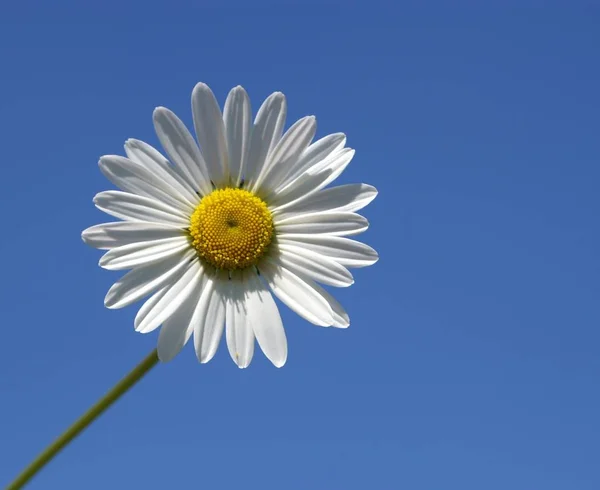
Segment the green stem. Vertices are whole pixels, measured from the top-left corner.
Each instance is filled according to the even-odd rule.
[[[13,482],[9,484],[6,490],[16,490],[20,489],[32,478],[71,441],[144,376],[158,361],[158,357],[156,348],[126,376],[118,383],[102,398],[76,421],[60,436],[51,444],[28,466],[23,471]]]

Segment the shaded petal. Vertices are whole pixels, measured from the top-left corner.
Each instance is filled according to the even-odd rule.
[[[369,224],[367,219],[360,215],[354,213],[344,212],[332,212],[330,213],[300,214],[292,216],[280,221],[276,221],[275,224],[278,236],[284,238],[289,234],[327,234],[339,236],[345,236],[358,234],[368,229]]]
[[[167,362],[173,359],[181,350],[189,338],[192,331],[191,325],[193,313],[196,308],[202,289],[202,280],[200,279],[196,284],[193,290],[175,311],[172,315],[165,320],[159,334],[157,345],[157,350],[158,356],[161,362]]]
[[[309,284],[319,292],[324,298],[328,303],[332,310],[333,314],[333,319],[334,321],[331,326],[338,328],[347,328],[350,324],[350,320],[348,315],[345,310],[342,306],[331,294],[318,284],[312,281],[307,278],[305,278]]]
[[[171,165],[164,155],[163,155],[156,149],[143,141],[132,138],[129,138],[124,145],[125,153],[129,159],[142,165],[154,172],[159,169],[166,170],[177,168]]]
[[[119,270],[128,269],[160,261],[190,248],[190,244],[186,236],[173,238],[133,243],[114,248],[102,256],[98,264],[102,267],[109,270]]]
[[[241,279],[241,274],[238,276],[234,275],[229,282],[226,300],[226,340],[230,356],[239,368],[247,368],[252,359],[254,351],[254,335],[252,327],[248,320],[245,304],[244,293],[245,289],[244,284]]]
[[[299,274],[302,279],[319,293],[327,302],[332,310],[333,322],[331,326],[338,328],[347,328],[350,324],[350,320],[348,315],[342,306],[327,290],[305,275]]]
[[[149,298],[142,306],[138,311],[134,321],[134,325],[140,322],[143,322],[148,315],[152,312],[155,306],[164,296],[168,290],[170,286],[165,286]],[[140,331],[140,333],[148,333],[154,330],[161,325],[155,325],[154,328],[143,331]]]
[[[169,185],[178,191],[180,196],[192,205],[195,205],[199,199],[196,193],[196,188],[191,186],[186,179],[181,173],[177,167],[171,165],[165,157],[157,150],[143,141],[132,139],[128,139],[124,145],[125,151],[129,159],[140,164],[156,175],[159,178],[169,183]]]
[[[192,94],[192,108],[195,130],[202,154],[206,163],[210,178],[218,187],[227,183],[228,177],[228,157],[223,118],[219,105],[211,89],[205,83],[198,83],[194,88]]]
[[[87,229],[82,232],[82,239],[86,244],[98,249],[110,249],[133,243],[157,240],[168,238],[182,237],[186,235],[182,228],[169,225],[148,222],[122,221],[120,222],[112,222],[95,225]]]
[[[285,364],[287,357],[287,341],[280,314],[277,306],[270,292],[266,286],[253,271],[248,274],[248,280],[245,303],[249,322],[252,326],[255,335],[259,345],[267,358],[277,367],[281,367]]]
[[[181,196],[180,190],[171,186],[169,181],[157,175],[153,172],[145,167],[127,158],[114,155],[102,156],[99,162],[100,170],[111,182],[124,191],[142,196],[149,197],[191,214],[194,210],[194,206]]]
[[[287,106],[285,96],[280,92],[275,92],[266,99],[260,108],[255,119],[252,131],[246,169],[244,175],[248,188],[252,189],[265,164],[266,159],[269,152],[280,140],[284,125],[287,112]]]
[[[145,332],[153,330],[160,325],[172,315],[188,298],[194,291],[202,280],[203,270],[199,260],[194,260],[189,266],[182,276],[174,284],[170,285],[164,294],[152,307],[142,319],[135,318],[135,330],[141,332]]]
[[[316,118],[313,116],[306,116],[292,125],[269,154],[260,175],[257,178],[254,185],[254,191],[261,189],[263,194],[268,194],[270,190],[275,188],[281,181],[289,171],[291,167],[295,164],[311,142],[316,132]]]
[[[270,203],[273,208],[281,211],[305,200],[325,187],[336,179],[343,172],[354,156],[355,150],[348,148],[344,148],[336,153],[331,157],[308,170],[287,186],[271,199]]]
[[[322,212],[354,212],[359,210],[368,205],[377,195],[377,190],[372,186],[365,184],[349,184],[325,189],[294,205],[282,211],[278,210],[273,210],[277,220],[281,221],[295,215]]]
[[[163,107],[159,107],[155,109],[153,116],[155,129],[158,137],[169,158],[178,168],[190,186],[201,194],[206,195],[212,191],[209,174],[206,164],[195,141],[181,120],[171,111]]]
[[[278,247],[280,254],[276,257],[282,265],[293,272],[300,275],[305,275],[318,282],[336,287],[348,287],[354,283],[352,275],[347,269],[334,260],[321,254],[305,250],[299,246],[291,245],[287,243],[278,243]]]
[[[109,290],[105,298],[104,303],[107,308],[116,309],[127,306],[139,300],[157,290],[177,280],[183,271],[194,257],[195,252],[190,250],[186,252],[181,252],[158,262],[149,264],[135,268],[126,274],[114,284]]]
[[[277,239],[282,246],[286,244],[292,245],[330,257],[340,264],[349,267],[362,267],[369,266],[377,262],[379,258],[377,253],[372,247],[360,242],[346,238],[326,235],[296,235]]]
[[[327,326],[333,323],[332,311],[327,302],[318,292],[305,281],[295,274],[281,265],[278,261],[266,257],[261,263],[260,268],[261,275],[265,278],[274,294],[291,309],[308,321],[314,324],[322,326]]]
[[[336,133],[324,137],[311,144],[302,154],[298,160],[291,166],[288,173],[274,189],[276,194],[278,192],[291,182],[304,173],[308,169],[313,167],[326,159],[337,150],[341,149],[345,145],[346,137],[343,133]]]
[[[194,327],[194,344],[197,357],[201,363],[207,363],[212,359],[216,352],[223,332],[225,321],[225,301],[218,287],[218,278],[207,275],[203,291],[193,316],[192,323]]]
[[[252,123],[251,122],[251,107],[249,98],[246,92],[240,85],[231,90],[226,100],[224,107],[224,122],[227,141],[229,160],[229,169],[232,186],[237,187],[241,181],[245,169],[250,143]]]
[[[97,194],[94,198],[94,203],[97,208],[112,216],[125,220],[152,222],[169,225],[177,227],[187,227],[189,224],[189,216],[180,210],[154,199],[120,191],[104,191]]]

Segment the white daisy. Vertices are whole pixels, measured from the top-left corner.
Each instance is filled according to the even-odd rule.
[[[350,319],[340,304],[317,283],[337,287],[351,286],[353,278],[348,268],[370,266],[379,259],[371,247],[346,237],[367,230],[368,220],[355,213],[376,197],[376,188],[361,183],[323,189],[339,176],[352,159],[355,150],[345,147],[345,134],[331,134],[313,143],[317,122],[314,116],[303,117],[283,133],[287,109],[284,95],[276,91],[264,101],[252,123],[249,97],[241,86],[231,89],[222,112],[209,86],[199,82],[192,92],[192,110],[198,145],[178,116],[161,106],[153,114],[155,130],[169,160],[145,142],[129,139],[124,146],[127,157],[109,155],[100,158],[99,166],[104,175],[122,191],[105,191],[94,196],[95,207],[123,221],[95,225],[81,233],[85,243],[107,251],[98,264],[108,270],[132,269],[112,286],[104,299],[107,308],[121,308],[149,296],[135,317],[135,329],[144,334],[161,327],[157,348],[160,361],[171,360],[193,335],[197,358],[204,364],[215,355],[224,327],[229,354],[241,369],[250,365],[256,340],[268,359],[279,368],[287,359],[287,341],[279,312],[271,292],[307,321],[320,326],[348,327]]]

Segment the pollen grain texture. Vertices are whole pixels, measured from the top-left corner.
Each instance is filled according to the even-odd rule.
[[[216,189],[202,199],[191,216],[189,231],[193,245],[200,257],[218,269],[229,270],[240,270],[256,264],[265,253],[270,245],[274,230],[272,216],[265,202],[247,190],[236,188]]]

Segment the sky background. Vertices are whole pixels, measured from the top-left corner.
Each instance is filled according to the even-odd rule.
[[[238,370],[223,345],[210,365],[198,365],[191,344],[172,362],[155,369],[34,479],[30,489],[166,488],[488,490],[600,489],[600,345],[599,216],[600,4],[591,2],[387,2],[152,2],[6,2],[0,9],[1,241],[0,486],[12,479],[38,452],[155,347],[157,334],[135,334],[132,324],[138,305],[115,311],[104,309],[103,296],[119,275],[96,266],[101,253],[82,244],[80,231],[106,219],[92,204],[94,194],[111,187],[96,166],[101,154],[123,154],[122,143],[131,136],[158,145],[150,117],[155,106],[166,105],[191,125],[190,94],[196,81],[208,82],[222,105],[229,89],[239,83],[248,90],[255,110],[268,94],[279,89],[289,97],[288,123],[310,113],[318,116],[318,137],[342,130],[357,154],[339,183],[364,182],[377,186],[380,196],[364,211],[372,226],[361,238],[379,251],[381,259],[374,267],[355,271],[356,285],[335,292],[352,317],[349,330],[315,328],[282,306],[290,350],[287,365],[278,371],[257,351],[250,369]]]

